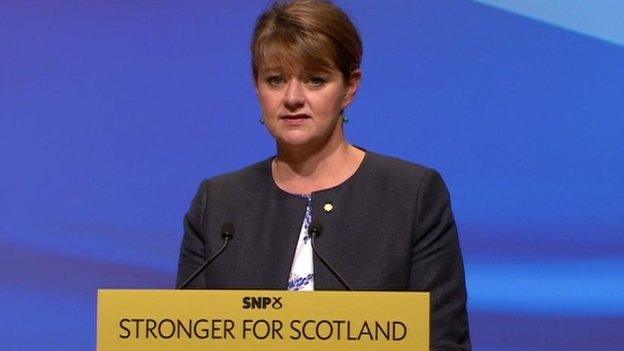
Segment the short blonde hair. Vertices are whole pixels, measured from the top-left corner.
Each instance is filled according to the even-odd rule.
[[[345,12],[330,1],[314,0],[295,0],[293,1],[277,1],[266,11],[259,16],[254,30],[251,44],[253,77],[257,82],[259,69],[276,64],[294,69],[299,65],[306,70],[321,70],[336,69],[341,72],[346,81],[354,71],[360,67],[363,51],[361,39],[358,31]]]

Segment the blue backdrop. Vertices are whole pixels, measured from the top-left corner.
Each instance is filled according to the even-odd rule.
[[[624,342],[624,147],[621,136],[624,131],[624,24],[619,20],[610,24],[611,14],[624,13],[622,2],[606,1],[594,11],[568,12],[574,1],[530,2],[532,6],[518,7],[519,1],[339,1],[357,23],[365,42],[364,79],[357,100],[349,110],[348,139],[366,148],[435,167],[442,172],[450,188],[466,263],[471,331],[476,351],[621,350]],[[230,171],[273,154],[273,141],[258,122],[259,111],[252,84],[248,46],[254,20],[267,3],[263,1],[131,1],[0,2],[0,289],[0,344],[3,350],[87,350],[95,348],[96,289],[104,287],[172,287],[181,235],[181,219],[202,178]]]

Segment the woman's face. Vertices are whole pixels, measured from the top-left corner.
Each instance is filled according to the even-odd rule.
[[[345,82],[340,71],[334,69],[326,71],[312,72],[301,70],[290,74],[282,67],[267,67],[259,70],[256,85],[257,92],[262,109],[264,121],[268,130],[281,146],[301,146],[328,143],[331,138],[343,138],[340,116],[340,112],[350,104],[354,97],[362,75],[358,70]]]

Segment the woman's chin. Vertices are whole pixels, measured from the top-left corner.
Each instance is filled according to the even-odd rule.
[[[279,145],[282,147],[296,148],[303,147],[310,145],[312,145],[311,141],[306,139],[288,139],[286,140],[282,140],[278,141]]]
[[[308,146],[314,144],[316,140],[318,143],[318,138],[314,138],[310,135],[306,133],[287,133],[289,134],[279,136],[276,140],[280,146],[285,147],[293,147],[295,148]]]

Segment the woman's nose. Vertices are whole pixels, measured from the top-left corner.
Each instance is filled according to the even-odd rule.
[[[291,109],[295,109],[303,105],[305,100],[304,95],[304,88],[302,85],[302,83],[295,79],[291,79],[288,83],[287,89],[286,89],[284,97],[284,103],[286,108]]]

